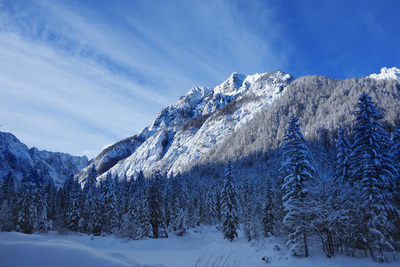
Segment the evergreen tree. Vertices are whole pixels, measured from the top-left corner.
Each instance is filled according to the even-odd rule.
[[[98,218],[96,213],[97,207],[97,189],[96,185],[97,177],[97,171],[93,165],[90,170],[85,184],[83,188],[82,197],[82,204],[83,206],[82,211],[82,215],[84,222],[84,226],[85,232],[90,233],[94,233],[94,228],[95,222],[94,220]]]
[[[165,217],[164,211],[165,211],[164,204],[165,206],[164,199],[164,192],[165,188],[163,179],[160,172],[157,171],[150,183],[150,186],[148,196],[148,200],[150,219],[150,223],[152,227],[153,233],[153,237],[156,238],[163,237],[167,237]]]
[[[321,210],[320,215],[316,215],[322,218],[320,219],[323,223],[322,227],[330,238],[326,238],[335,243],[335,245],[343,251],[343,245],[345,245],[346,254],[353,253],[355,246],[354,240],[357,235],[357,231],[354,230],[359,219],[356,215],[357,204],[358,202],[355,196],[354,184],[352,180],[350,171],[351,161],[351,145],[342,126],[339,126],[338,137],[336,144],[336,159],[334,163],[333,181],[327,181],[327,186],[331,186],[327,190],[323,190],[322,195],[320,195],[320,199],[324,199],[325,201],[319,203]],[[332,254],[329,244],[329,249],[325,248],[325,252],[329,251],[331,257],[334,255],[334,250]],[[328,209],[330,213],[323,212]]]
[[[350,168],[350,164],[351,146],[344,129],[340,125],[338,133],[338,138],[336,144],[336,160],[334,163],[334,178],[337,183],[341,185],[342,184],[349,182],[350,176],[349,170]]]
[[[134,190],[136,183],[132,176],[128,181],[122,181],[120,184],[120,192],[119,193],[121,201],[120,205],[121,213],[121,225],[119,235],[123,237],[127,237],[133,239],[139,239],[136,234],[139,230],[139,226],[136,223],[137,218],[136,211],[136,207],[138,206],[137,199],[137,190]],[[121,184],[125,184],[123,188]]]
[[[126,214],[127,210],[129,194],[128,188],[129,190],[129,182],[125,176],[123,179],[119,179],[118,174],[115,179],[115,188],[116,194],[115,192],[116,198],[115,213],[116,229],[118,229],[119,230],[115,233],[120,235],[122,230],[123,215]]]
[[[115,216],[115,211],[117,199],[115,194],[116,192],[115,182],[110,173],[108,173],[105,180],[101,181],[99,190],[98,199],[98,205],[97,209],[99,210],[101,218],[100,217],[101,233],[112,233],[116,231],[117,223]]]
[[[15,182],[15,175],[10,171],[4,179],[5,180],[1,183],[0,190],[0,226],[0,230],[5,231],[12,231],[15,227],[15,218],[16,220],[15,212],[16,190],[14,180]]]
[[[209,188],[208,189],[206,192],[205,206],[204,213],[204,219],[206,224],[211,224],[209,225],[215,224],[218,218],[217,211],[217,203],[216,205],[217,199],[215,195],[214,190],[215,189]]]
[[[35,230],[38,230],[38,212],[40,215],[40,202],[42,198],[42,188],[43,180],[39,175],[37,170],[33,169],[27,174],[26,174],[21,182],[19,189],[18,199],[16,205],[16,227],[17,231],[25,233],[30,234]]]
[[[243,186],[240,188],[242,192],[241,197],[241,219],[244,233],[249,241],[251,241],[252,237],[254,217],[253,216],[253,210],[255,207],[253,200],[255,196],[253,194],[253,189],[250,179],[245,179],[245,181],[243,181]]]
[[[64,219],[66,207],[66,198],[63,186],[57,190],[57,191],[55,195],[55,199],[54,216],[53,227],[59,231],[61,232],[65,227],[65,223],[64,225],[65,220]]]
[[[54,215],[54,200],[52,196],[53,196],[54,192],[52,191],[54,188],[54,184],[52,180],[49,180],[42,184],[40,188],[41,194],[42,197],[39,199],[38,210],[38,225],[39,229],[37,229],[41,232],[45,232],[49,231],[53,227],[52,224],[52,217],[50,217]]]
[[[262,213],[263,211],[262,218],[264,234],[265,237],[268,237],[274,234],[274,220],[273,205],[273,201],[274,197],[273,192],[272,183],[270,179],[267,179],[266,190],[266,195],[265,195],[262,207]]]
[[[239,223],[238,210],[238,196],[236,187],[236,183],[233,174],[233,168],[231,160],[229,159],[226,167],[224,183],[222,193],[221,192],[222,198],[221,200],[222,204],[222,231],[225,239],[229,239],[232,242],[235,237],[238,237],[237,231]]]
[[[282,197],[285,215],[283,221],[289,232],[289,237],[288,246],[292,255],[297,256],[303,255],[308,258],[308,244],[307,240],[308,232],[306,220],[307,220],[306,208],[307,204],[306,199],[309,188],[308,182],[313,178],[314,167],[311,164],[311,157],[305,140],[300,130],[300,123],[297,123],[298,120],[293,114],[289,123],[288,132],[284,139],[285,143],[283,147],[283,157],[280,171],[283,178],[283,183],[282,187],[283,195]]]
[[[57,193],[57,189],[54,183],[53,179],[49,179],[45,182],[44,189],[44,199],[46,204],[47,222],[44,226],[42,221],[42,228],[49,230],[53,228],[53,223],[57,218],[57,213],[56,215],[57,210],[56,203],[57,202],[56,197]]]
[[[79,206],[80,194],[81,190],[80,185],[74,178],[72,175],[65,183],[64,185],[64,189],[66,197],[66,202],[65,223],[65,227],[69,230],[74,232],[78,231],[79,226],[79,222],[81,217]]]
[[[148,237],[153,237],[153,229],[151,223],[150,215],[150,211],[148,199],[148,183],[142,171],[140,171],[136,180],[137,203],[137,208],[135,220],[135,224],[137,227],[137,238],[140,239]]]
[[[360,195],[358,197],[362,198],[361,210],[363,221],[362,229],[364,229],[362,239],[365,246],[370,252],[371,256],[374,260],[383,261],[383,248],[392,248],[390,241],[392,239],[389,234],[389,230],[392,226],[388,219],[388,215],[393,208],[390,204],[393,197],[389,189],[394,187],[394,179],[396,171],[389,153],[388,152],[391,140],[388,134],[383,130],[383,126],[377,121],[382,118],[370,96],[363,92],[359,99],[357,115],[355,120],[356,124],[351,165],[353,184],[359,188]]]
[[[170,178],[171,188],[171,200],[170,204],[171,210],[171,223],[172,229],[178,236],[182,236],[186,232],[188,223],[186,201],[187,197],[186,190],[183,185],[183,183],[180,175]]]

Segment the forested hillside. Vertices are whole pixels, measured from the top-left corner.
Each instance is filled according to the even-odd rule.
[[[284,94],[267,108],[257,114],[243,127],[234,132],[219,145],[203,156],[201,161],[205,164],[209,161],[224,164],[228,158],[237,160],[249,156],[259,156],[267,151],[281,147],[283,143],[283,138],[286,133],[289,117],[294,113],[302,123],[302,131],[309,142],[322,142],[327,146],[332,146],[337,138],[340,125],[347,130],[351,139],[354,123],[354,116],[358,98],[363,91],[370,95],[377,104],[377,108],[383,116],[381,122],[388,133],[392,134],[396,126],[400,125],[400,84],[398,79],[379,80],[370,78],[337,80],[321,76],[313,75],[298,78],[287,87]]]

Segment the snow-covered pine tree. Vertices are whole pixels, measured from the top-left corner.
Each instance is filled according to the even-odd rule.
[[[151,223],[150,212],[149,204],[148,199],[148,183],[143,174],[143,172],[140,172],[138,178],[138,188],[139,192],[143,192],[141,193],[141,197],[139,200],[140,209],[139,209],[137,214],[138,214],[139,221],[138,221],[140,228],[140,232],[139,236],[140,238],[149,237],[153,237],[153,231]]]
[[[153,238],[167,237],[165,217],[164,210],[165,212],[164,205],[165,205],[164,200],[164,190],[165,190],[163,178],[161,175],[160,171],[157,171],[153,177],[150,182],[150,186],[148,195],[148,199],[150,218],[150,222],[152,227],[153,233]]]
[[[217,214],[217,205],[216,203],[217,199],[215,195],[214,191],[212,188],[208,188],[206,191],[206,195],[204,213],[204,220],[206,224],[215,224],[218,219]]]
[[[240,192],[241,190],[241,217],[242,225],[244,233],[249,241],[251,241],[252,237],[253,224],[254,220],[253,215],[254,204],[252,200],[254,199],[253,190],[254,189],[251,181],[249,178],[245,178],[243,182],[242,181],[243,184],[239,191]]]
[[[25,175],[19,187],[18,198],[16,206],[16,227],[17,231],[29,234],[38,229],[38,213],[40,201],[42,197],[42,192],[41,188],[43,181],[40,177],[36,169],[32,169],[29,173]]]
[[[86,181],[83,188],[82,197],[83,206],[82,211],[82,216],[84,220],[84,228],[85,232],[90,234],[94,233],[94,224],[95,214],[97,207],[97,189],[96,185],[97,177],[97,171],[93,165],[90,170]]]
[[[140,171],[134,183],[132,178],[131,182],[135,189],[130,191],[134,192],[130,198],[133,203],[129,203],[129,205],[127,216],[131,216],[133,219],[132,225],[134,232],[133,234],[135,239],[142,239],[148,237],[153,237],[153,232],[152,227],[150,221],[150,214],[148,200],[148,184],[144,175],[142,171]]]
[[[81,190],[79,182],[75,180],[73,176],[72,176],[64,183],[64,188],[66,196],[66,202],[65,223],[65,227],[69,230],[74,232],[78,231],[79,223],[79,221],[81,217],[79,203]]]
[[[341,185],[345,183],[349,182],[350,172],[349,174],[350,165],[351,145],[342,126],[339,126],[338,137],[336,144],[336,159],[334,163],[334,179],[337,183]]]
[[[359,190],[362,202],[360,211],[363,217],[362,234],[362,240],[367,251],[368,249],[373,260],[384,261],[383,249],[388,248],[393,249],[389,229],[393,226],[388,219],[388,214],[392,209],[391,200],[393,196],[390,192],[389,188],[393,188],[394,184],[394,179],[396,171],[390,156],[388,152],[391,141],[390,137],[384,130],[382,125],[378,121],[382,118],[370,96],[363,92],[359,99],[357,112],[355,121],[356,125],[354,138],[353,151],[351,155],[352,159],[352,163],[351,167],[353,183]]]
[[[16,191],[15,185],[14,180],[15,182],[15,176],[10,170],[9,172],[1,184],[0,189],[1,194],[0,196],[1,200],[0,213],[0,231],[12,231],[15,227],[15,218],[16,220],[15,211]]]
[[[176,176],[170,178],[171,190],[170,189],[171,197],[170,195],[171,219],[171,223],[172,229],[179,237],[186,233],[188,222],[187,207],[186,203],[187,199],[186,188],[184,188],[182,180],[180,174]]]
[[[100,184],[98,199],[98,203],[99,207],[98,208],[101,212],[100,216],[101,232],[108,234],[116,232],[117,222],[115,217],[116,199],[116,189],[115,182],[110,173],[108,173],[106,177]]]
[[[53,228],[53,220],[55,217],[56,188],[52,179],[47,179],[46,181],[42,181],[39,187],[40,197],[38,201],[38,230],[41,232],[47,232]]]
[[[236,183],[233,174],[233,168],[231,160],[229,158],[225,171],[225,175],[223,187],[221,195],[222,228],[222,232],[225,239],[229,239],[232,242],[235,237],[238,238],[237,230],[239,225],[238,208],[238,196],[236,187]]]
[[[56,208],[56,201],[57,203],[56,197],[57,193],[57,189],[54,183],[53,179],[49,179],[45,182],[44,189],[44,200],[46,204],[47,214],[47,221],[46,225],[42,225],[42,229],[43,227],[49,230],[53,228],[53,222],[57,219]]]
[[[339,248],[342,253],[344,244],[347,255],[351,249],[352,254],[353,252],[354,244],[353,240],[357,233],[353,229],[359,219],[355,213],[357,200],[355,197],[355,189],[351,177],[350,169],[351,163],[351,155],[352,151],[350,143],[342,126],[339,126],[338,134],[338,138],[336,142],[336,157],[333,168],[333,179],[325,182],[324,187],[327,187],[323,191],[321,196],[325,201],[319,203],[320,208],[322,208],[320,218],[324,225],[320,228],[324,229],[338,252]],[[335,251],[331,251],[331,254],[334,255]],[[325,211],[329,209],[329,213]],[[330,249],[325,249],[329,251]]]
[[[114,204],[114,216],[112,220],[113,228],[112,233],[116,234],[120,233],[122,218],[122,216],[126,210],[127,182],[126,180],[121,181],[118,175],[117,175],[113,178],[114,186],[115,201]]]
[[[267,178],[265,190],[265,195],[263,198],[262,207],[262,211],[263,233],[265,237],[268,237],[274,234],[274,207],[273,203],[274,197],[272,185],[272,182],[270,178]]]
[[[13,202],[13,201],[15,198],[15,177],[12,171],[9,171],[8,173],[1,184],[1,193],[0,197],[1,199],[0,201],[2,202],[6,201],[9,202]]]
[[[136,208],[139,204],[137,198],[137,194],[136,185],[137,183],[132,176],[128,181],[121,181],[119,187],[120,187],[119,192],[119,200],[121,216],[121,220],[119,232],[119,236],[134,239],[138,239],[137,234],[139,230],[139,226],[135,222],[137,219]]]
[[[290,119],[288,129],[284,139],[285,143],[283,147],[283,157],[280,172],[283,178],[283,183],[282,187],[283,195],[282,197],[284,210],[284,215],[283,222],[289,232],[289,239],[287,243],[289,249],[292,255],[297,256],[303,256],[308,257],[308,244],[307,239],[308,233],[306,208],[307,204],[308,183],[313,177],[314,167],[312,166],[310,153],[300,129],[300,123],[298,123],[298,118],[292,115]]]

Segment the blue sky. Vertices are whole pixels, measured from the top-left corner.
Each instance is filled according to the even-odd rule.
[[[314,1],[302,0],[296,1],[274,0],[269,1],[179,0],[174,1],[72,0],[58,1],[0,0],[0,130],[13,133],[30,147],[93,157],[108,145],[135,134],[150,123],[160,109],[175,102],[193,86],[208,86],[213,87],[222,82],[233,72],[248,74],[281,70],[296,76],[319,74],[335,78],[360,77],[379,72],[382,67],[400,67],[400,20],[398,16],[400,9],[400,2],[387,0],[367,1],[356,0]]]

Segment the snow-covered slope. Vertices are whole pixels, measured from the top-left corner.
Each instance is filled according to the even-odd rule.
[[[221,232],[214,227],[208,226],[201,226],[190,230],[182,238],[172,234],[167,238],[160,239],[124,240],[108,235],[104,237],[98,236],[93,239],[88,235],[58,235],[54,233],[28,235],[15,232],[0,232],[0,250],[1,266],[36,267],[68,267],[72,266],[77,267],[95,266],[100,267],[118,267],[122,266],[139,267],[171,267],[202,266],[275,267],[289,267],[293,266],[300,267],[316,266],[333,267],[351,267],[355,266],[372,267],[390,267],[399,266],[399,260],[394,260],[392,255],[387,252],[389,263],[379,263],[360,255],[353,257],[347,257],[341,254],[328,259],[321,251],[319,243],[310,244],[310,256],[306,258],[291,257],[285,246],[284,241],[276,237],[261,238],[248,241],[244,233],[239,230],[239,239],[230,242],[223,238]]]
[[[0,132],[0,179],[5,176],[11,171],[20,179],[23,175],[23,174],[28,172],[33,168],[37,169],[44,178],[52,178],[57,185],[62,185],[66,179],[80,171],[88,164],[88,160],[86,156],[82,157],[78,157],[63,153],[43,151],[40,151],[36,148],[29,149],[26,145],[19,141],[15,136],[10,133]]]
[[[290,75],[280,71],[273,72],[251,75],[246,75],[234,73],[224,82],[213,89],[206,87],[194,87],[186,95],[181,97],[177,103],[169,106],[159,112],[152,124],[133,137],[126,139],[108,148],[95,158],[90,165],[77,175],[80,181],[84,181],[90,168],[94,165],[98,171],[99,175],[103,178],[110,171],[113,176],[126,177],[135,176],[141,169],[149,175],[156,170],[160,170],[169,174],[181,171],[190,163],[198,161],[202,155],[218,144],[237,129],[241,127],[259,111],[266,107],[281,95],[284,90],[293,79]]]
[[[395,67],[391,68],[387,68],[385,67],[381,69],[381,73],[377,74],[372,74],[368,77],[375,79],[381,80],[386,79],[399,79],[400,81],[400,69],[399,69]]]

